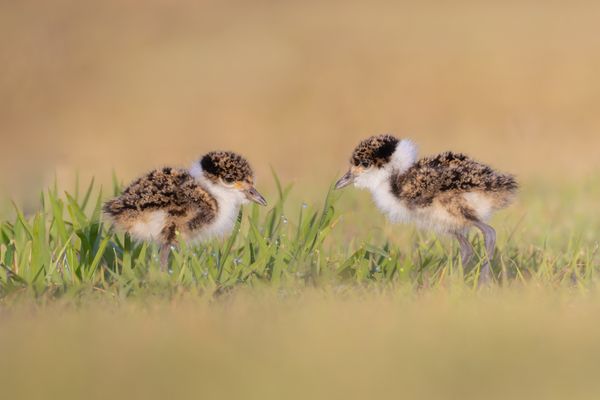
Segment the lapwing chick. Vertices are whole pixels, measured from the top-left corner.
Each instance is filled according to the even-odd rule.
[[[369,189],[378,208],[393,222],[414,222],[418,227],[454,236],[459,242],[463,265],[467,265],[473,253],[473,249],[468,239],[468,231],[474,227],[482,231],[487,255],[479,275],[479,283],[487,283],[491,278],[490,261],[493,257],[496,238],[495,231],[487,222],[494,212],[508,206],[514,198],[518,185],[514,177],[508,174],[498,173],[491,168],[459,153],[447,152],[433,156],[417,159],[417,148],[413,142],[406,139],[400,140],[390,135],[379,135],[364,140],[355,148],[350,160],[351,165],[349,171],[337,181],[335,188],[339,189],[353,183],[356,188]]]
[[[170,250],[178,235],[185,241],[202,242],[214,237],[224,237],[231,232],[235,224],[241,205],[252,201],[263,206],[267,205],[266,199],[254,188],[254,174],[248,162],[241,156],[235,153],[218,151],[206,154],[188,170],[168,167],[151,171],[130,184],[120,196],[105,203],[104,211],[117,228],[130,234],[134,239],[159,243],[161,247],[161,269],[167,269]]]

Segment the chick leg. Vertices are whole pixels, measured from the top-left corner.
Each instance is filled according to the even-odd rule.
[[[174,242],[176,238],[176,226],[173,222],[164,226],[161,234],[162,238],[162,243],[160,251],[160,260],[161,264],[160,267],[162,272],[168,272],[169,268],[168,262],[171,250],[171,246]]]
[[[467,236],[459,232],[455,232],[454,235],[458,241],[460,245],[460,249],[462,265],[463,267],[467,265],[471,259],[473,255],[473,249],[471,245],[468,240]]]
[[[492,275],[491,270],[490,263],[494,255],[496,239],[496,233],[494,229],[490,226],[477,220],[474,224],[478,229],[480,229],[484,237],[484,241],[486,250],[486,259],[482,267],[479,278],[479,284],[486,284],[490,282]]]
[[[171,245],[167,243],[161,246],[160,251],[160,268],[162,272],[167,272],[168,270],[168,265],[169,257],[171,249]]]

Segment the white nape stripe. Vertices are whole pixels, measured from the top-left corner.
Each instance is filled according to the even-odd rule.
[[[408,139],[403,139],[398,143],[394,152],[391,157],[390,164],[399,172],[404,172],[409,168],[417,161],[418,153],[418,147],[412,140]]]
[[[199,161],[193,163],[189,170],[190,175],[199,181],[200,179],[204,178],[203,175],[203,170]]]

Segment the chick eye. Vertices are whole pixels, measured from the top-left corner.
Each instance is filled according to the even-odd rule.
[[[223,181],[228,184],[230,184],[234,183],[234,179],[230,177],[227,177],[223,178]]]
[[[369,163],[366,161],[362,161],[360,164],[360,166],[365,167],[363,168],[367,168],[369,167]]]

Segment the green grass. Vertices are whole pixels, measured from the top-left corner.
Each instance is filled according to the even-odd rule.
[[[157,246],[145,243],[135,243],[128,235],[115,232],[102,221],[101,206],[106,196],[92,182],[82,190],[77,183],[72,194],[62,193],[55,187],[40,195],[39,211],[27,217],[15,204],[12,219],[0,222],[0,295],[5,298],[22,294],[50,298],[96,292],[123,298],[148,294],[168,297],[181,292],[217,294],[241,287],[269,287],[294,290],[310,287],[371,287],[377,290],[415,290],[455,285],[474,290],[482,258],[473,265],[464,267],[459,264],[457,248],[449,240],[418,232],[411,228],[386,224],[364,197],[348,195],[340,202],[341,193],[329,191],[320,205],[310,206],[290,199],[291,186],[284,187],[275,176],[276,195],[271,197],[271,207],[265,210],[249,205],[241,212],[233,234],[225,240],[194,246],[181,242],[172,253],[170,274],[159,273]],[[599,217],[588,216],[584,200],[593,203],[598,191],[594,179],[577,187],[554,188],[555,192],[548,195],[549,186],[538,184],[522,194],[523,200],[510,213],[511,217],[497,222],[499,230],[499,250],[493,262],[497,285],[539,285],[589,290],[597,285],[596,273],[599,267],[597,238]],[[483,255],[480,240],[475,238],[478,254]],[[116,179],[112,191],[117,194],[120,189]]]
[[[559,184],[540,181],[526,183],[517,203],[492,221],[499,234],[498,251],[493,263],[496,280],[489,288],[476,288],[479,263],[462,268],[455,243],[408,227],[387,224],[370,203],[367,194],[355,191],[329,192],[316,205],[305,205],[296,192],[275,182],[270,208],[245,207],[232,237],[195,247],[182,243],[173,251],[170,274],[160,273],[156,246],[136,243],[103,223],[100,208],[107,195],[92,184],[61,195],[56,187],[41,194],[38,211],[26,215],[16,206],[0,224],[0,355],[0,396],[13,399],[197,398],[298,399],[314,398],[527,399],[597,399],[600,392],[596,377],[599,356],[598,289],[600,215],[594,212],[600,198],[597,177],[580,182]],[[480,255],[482,250],[480,240],[473,238]]]

